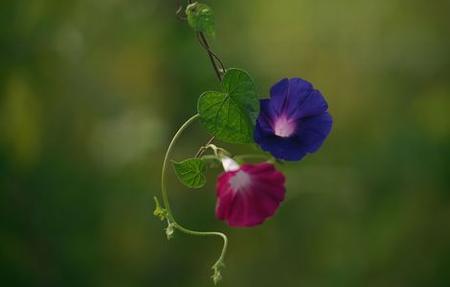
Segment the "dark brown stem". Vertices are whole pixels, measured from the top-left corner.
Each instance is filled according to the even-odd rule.
[[[183,5],[180,2],[180,0],[177,0],[176,3],[177,10],[176,11],[176,15],[179,20],[183,21],[187,20],[187,18],[185,14],[184,13]]]
[[[208,42],[204,34],[205,33],[200,32],[198,33],[197,34],[197,38],[200,44],[207,52],[214,70],[219,81],[220,82],[222,82],[222,73],[224,73],[226,69],[221,59],[212,51]],[[196,157],[198,158],[199,157],[204,153],[204,149],[200,149],[197,153]],[[212,136],[209,140],[205,145],[211,144],[214,140],[216,136]],[[221,70],[219,68],[217,64],[218,63],[219,63]]]
[[[197,39],[202,47],[207,53],[210,60],[215,73],[219,81],[222,81],[222,74],[225,73],[226,68],[223,62],[217,54],[212,50],[208,41],[204,33],[202,32],[196,32]],[[180,0],[176,0],[176,5],[177,9],[176,14],[178,19],[183,21],[187,21],[187,17],[184,10],[185,10]],[[187,4],[192,4],[192,0],[187,0]]]
[[[225,70],[224,64],[223,63],[217,55],[212,51],[208,42],[203,32],[198,32],[197,34],[197,38],[200,44],[206,51],[207,52],[214,70],[219,81],[222,81],[222,74]],[[221,66],[221,70],[219,67],[217,63]]]
[[[197,32],[197,39],[202,47],[207,53],[210,60],[215,73],[217,77],[220,82],[222,81],[222,75],[226,70],[225,66],[223,62],[217,54],[213,52],[207,39],[203,32]],[[179,20],[186,20],[187,18],[183,11],[183,6],[180,2],[180,0],[176,1],[177,6],[177,10],[176,14]],[[215,137],[213,136],[207,143],[206,145],[210,144],[214,141]],[[196,156],[197,157],[201,156],[204,152],[200,149]],[[192,4],[192,0],[187,0],[187,4]]]

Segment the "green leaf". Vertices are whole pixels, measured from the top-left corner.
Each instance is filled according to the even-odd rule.
[[[187,19],[190,26],[197,32],[202,32],[210,36],[215,37],[215,18],[213,10],[209,6],[205,4],[195,2],[187,6],[186,11]]]
[[[222,91],[207,91],[200,96],[197,109],[202,123],[208,131],[222,141],[230,143],[249,143],[253,142],[253,132],[259,111],[259,103],[254,83],[248,73],[239,69],[229,69],[225,74],[222,83]]]
[[[176,174],[181,183],[182,183],[188,187],[196,189],[204,186],[206,182],[206,176],[205,178],[206,169],[206,165],[202,159],[191,158],[193,159],[187,159],[180,162],[172,161],[173,166]]]
[[[167,210],[161,207],[161,206],[157,197],[155,195],[154,197],[155,205],[155,209],[153,213],[155,216],[159,217],[161,221],[162,221],[167,218]]]

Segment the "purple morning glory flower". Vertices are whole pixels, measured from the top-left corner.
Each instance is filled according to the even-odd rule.
[[[307,153],[312,153],[318,150],[331,130],[332,124],[332,117],[327,111],[328,107],[327,103],[321,93],[312,86],[312,84],[299,78],[294,78],[290,79],[283,79],[272,87],[270,92],[271,98],[260,100],[260,113],[257,119],[256,126],[254,133],[254,139],[261,147],[264,150],[271,153],[275,158],[286,160],[293,161],[302,159]]]

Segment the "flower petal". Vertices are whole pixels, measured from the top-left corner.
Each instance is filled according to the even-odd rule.
[[[318,116],[310,117],[299,120],[297,134],[296,136],[298,141],[300,142],[304,150],[309,153],[312,153],[318,150],[330,132],[331,130],[333,120],[330,114],[327,112]]]
[[[238,227],[248,227],[257,225],[262,223],[269,217],[273,215],[279,206],[280,202],[284,200],[284,196],[285,190],[284,185],[285,179],[282,173],[276,171],[272,164],[265,163],[253,165],[247,164],[241,166],[240,172],[245,172],[251,177],[251,184],[246,188],[242,190],[233,190],[231,182],[239,171],[222,173],[218,178],[217,187],[217,196],[216,215],[219,219],[224,220],[231,226]]]
[[[217,201],[216,204],[216,215],[220,220],[224,220],[228,215],[229,211],[229,207],[231,204],[235,195],[231,188],[231,186],[229,183],[230,179],[234,176],[235,172],[225,172],[220,174],[217,181],[216,188]]]
[[[294,78],[290,79],[284,79],[279,82],[272,87],[270,94],[271,94],[270,103],[274,110],[277,114],[277,116],[286,115],[290,116],[295,114],[304,98],[313,90],[312,84],[306,81],[299,78]]]
[[[300,98],[298,102],[298,105],[295,110],[291,112],[292,116],[297,119],[318,115],[327,111],[328,105],[326,101],[319,90],[311,90],[307,93],[300,93]]]
[[[279,159],[293,161],[300,160],[305,156],[307,152],[303,148],[297,137],[282,138],[277,136],[272,133],[265,132],[259,127],[258,122],[254,134],[254,139],[260,146],[263,150],[271,153],[275,157]]]
[[[254,134],[255,141],[260,145],[262,149],[270,153],[275,157],[279,159],[293,161],[301,160],[306,154],[315,152],[321,146],[331,130],[332,124],[332,119],[330,114],[327,112],[320,115],[306,118],[298,120],[297,126],[298,127],[293,137],[285,138],[279,137],[272,133],[267,132],[259,127],[259,122],[257,122],[256,128]]]
[[[262,99],[264,100],[260,100],[260,113],[257,119],[260,128],[269,133],[273,133],[273,127],[274,121],[277,117],[276,112],[275,112],[270,104],[270,100],[268,99]]]

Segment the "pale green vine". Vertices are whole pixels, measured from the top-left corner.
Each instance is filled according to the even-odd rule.
[[[195,121],[199,118],[199,113],[190,118],[181,126],[172,139],[167,149],[162,166],[161,177],[161,193],[163,201],[163,206],[161,206],[156,196],[154,197],[156,206],[154,213],[154,215],[159,217],[162,220],[167,220],[166,234],[168,239],[172,239],[175,229],[187,234],[197,236],[215,236],[220,237],[223,241],[223,246],[219,259],[212,265],[213,273],[212,278],[215,284],[222,279],[221,271],[225,265],[224,264],[224,260],[227,248],[228,242],[227,236],[220,232],[215,232],[209,231],[205,232],[192,230],[184,227],[177,222],[174,217],[171,209],[166,184],[167,168],[170,156],[174,146],[184,130],[190,126]]]

